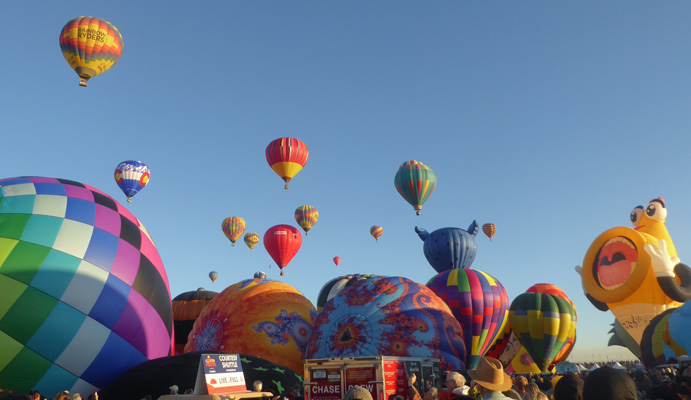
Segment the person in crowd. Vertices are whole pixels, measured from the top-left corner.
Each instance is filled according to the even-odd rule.
[[[607,366],[603,366],[589,373],[584,382],[582,400],[638,400],[636,386],[632,378],[625,372]]]
[[[494,358],[483,356],[479,361],[476,368],[468,371],[469,376],[477,385],[479,394],[483,400],[495,400],[510,399],[501,392],[509,390],[512,384],[511,378],[503,369],[501,362]]]
[[[572,374],[568,374],[559,379],[556,384],[554,390],[554,400],[581,400],[583,390],[584,382],[578,375]]]
[[[529,382],[527,378],[522,375],[518,375],[520,376],[515,377],[513,385],[514,390],[521,396],[523,396],[526,392],[527,387]]]
[[[171,394],[177,395],[179,390],[179,389],[178,385],[173,385],[169,387],[170,391],[170,395]]]
[[[255,380],[253,383],[253,391],[257,392],[261,392],[262,390],[263,384],[261,380]]]
[[[74,393],[71,398],[73,400],[82,400],[82,396],[78,393]]]
[[[450,399],[453,400],[462,395],[468,395],[469,388],[466,384],[466,379],[461,373],[454,371],[447,374],[446,381],[446,387],[450,395]]]
[[[522,398],[522,400],[549,400],[547,396],[543,393],[539,391],[535,391],[537,392],[527,392]]]
[[[98,392],[95,392],[93,393],[88,396],[88,400],[97,400],[99,399],[98,394]]]

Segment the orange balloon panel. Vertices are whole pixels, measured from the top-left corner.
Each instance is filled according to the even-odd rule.
[[[316,315],[315,309],[311,302],[290,285],[265,279],[249,279],[235,284],[227,288],[211,301],[196,320],[185,348],[185,352],[207,350],[252,354],[299,372],[303,370],[302,359]]]

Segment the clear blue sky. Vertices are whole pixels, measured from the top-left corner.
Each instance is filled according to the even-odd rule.
[[[97,187],[123,203],[125,199],[113,180],[113,170],[120,160],[139,159],[151,166],[151,182],[127,207],[145,224],[156,243],[167,270],[173,296],[200,287],[218,291],[261,270],[295,287],[315,303],[319,289],[331,278],[348,273],[401,275],[423,284],[436,273],[425,259],[415,225],[432,230],[448,226],[467,228],[472,221],[496,223],[498,230],[492,242],[480,233],[477,257],[472,267],[491,274],[503,283],[512,299],[535,283],[555,283],[571,297],[579,313],[578,342],[572,356],[575,361],[628,354],[625,350],[606,348],[612,315],[598,311],[584,298],[575,270],[593,239],[607,228],[629,224],[630,209],[662,195],[669,210],[667,225],[683,262],[691,255],[691,194],[689,173],[691,141],[691,2],[404,1],[167,1],[77,2],[6,2],[0,15],[3,61],[0,65],[1,176],[38,175],[72,179]],[[61,55],[57,37],[65,22],[82,14],[110,20],[124,36],[121,62],[83,88]],[[294,224],[293,210],[304,203],[318,207],[321,217],[282,277],[261,243],[252,253],[240,242],[233,248],[220,230],[224,217],[243,216],[249,230],[262,234],[276,223]],[[439,184],[419,217],[394,189],[393,179],[399,164],[415,158],[435,170]],[[310,161],[287,189],[266,163],[264,149],[271,140],[283,136],[299,137],[310,149]],[[384,236],[376,243],[367,230],[375,223],[384,227]],[[206,274],[218,270],[220,278],[212,285]],[[343,259],[338,268],[330,261],[337,255]]]

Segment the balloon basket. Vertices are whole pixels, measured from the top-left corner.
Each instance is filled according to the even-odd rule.
[[[129,199],[128,197],[127,202],[130,203],[132,202],[130,197]]]
[[[83,87],[87,87],[87,80],[85,79],[81,79],[79,83],[79,86]]]
[[[288,189],[289,187],[287,183],[284,187],[284,189]]]
[[[281,270],[280,275],[280,276],[284,276],[284,271]]]

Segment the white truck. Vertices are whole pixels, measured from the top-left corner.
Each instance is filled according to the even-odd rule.
[[[341,400],[347,391],[354,386],[358,385],[364,387],[371,393],[374,400],[394,400],[397,394],[407,398],[408,377],[415,373],[416,377],[416,387],[422,396],[429,386],[440,387],[441,379],[440,360],[410,357],[374,356],[372,357],[335,358],[327,359],[311,359],[305,360],[304,372],[305,400]]]

